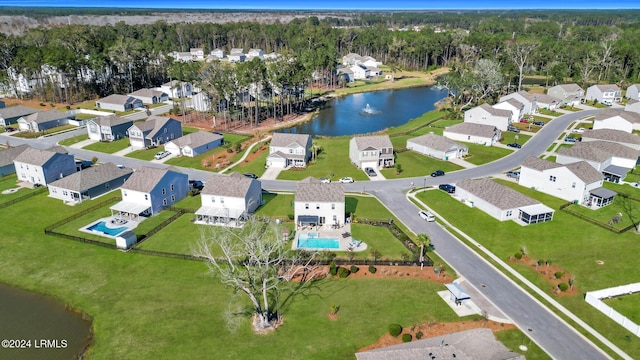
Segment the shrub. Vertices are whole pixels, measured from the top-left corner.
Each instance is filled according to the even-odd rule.
[[[389,334],[393,336],[394,337],[396,337],[402,333],[402,327],[400,324],[394,323],[395,324],[390,324],[388,328],[389,332]]]
[[[227,148],[227,152],[229,153],[233,153],[233,149],[231,148]]]
[[[200,194],[200,190],[196,189],[191,189],[188,194],[192,197],[197,195]]]
[[[41,102],[40,104],[39,102],[39,105],[44,107],[45,105],[46,107],[46,104]]]
[[[371,274],[375,274],[377,270],[375,266],[371,265],[369,265],[368,269]]]
[[[65,110],[70,110],[71,108],[70,104],[69,106],[68,104],[65,108],[67,109]]]
[[[331,262],[329,266],[329,273],[333,276],[335,276],[337,273],[337,269],[336,265],[334,261],[331,261]]]
[[[352,273],[356,273],[360,270],[359,269],[356,265],[352,265],[350,268],[350,272]]]
[[[558,284],[558,288],[563,292],[567,291],[569,287],[567,283],[561,282],[563,283]]]
[[[540,266],[544,264],[544,260],[541,259],[537,261],[537,264]]]
[[[556,279],[558,279],[563,278],[561,277],[565,274],[564,273],[559,271],[554,274]]]
[[[288,219],[290,220],[294,220],[295,217],[294,214],[290,213],[288,214],[287,215]]]
[[[411,342],[412,340],[412,335],[407,333],[406,333],[402,335],[402,340],[404,343]]]
[[[92,164],[96,164],[98,162],[98,158],[95,156],[93,157],[92,158]]]
[[[422,338],[423,337],[423,333],[420,331],[418,331],[415,335],[416,339],[418,339],[418,340]]]
[[[520,252],[518,252],[514,254],[514,257],[518,260],[522,259],[522,253]]]
[[[339,278],[347,278],[351,273],[349,269],[343,267],[339,267],[337,270],[337,271]]]

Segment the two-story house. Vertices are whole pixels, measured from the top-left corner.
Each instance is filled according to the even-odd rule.
[[[223,49],[217,48],[210,52],[210,56],[212,56],[216,58],[218,60],[222,59],[225,57],[225,53]]]
[[[110,207],[112,214],[116,213],[134,220],[140,220],[140,216],[147,217],[152,216],[158,213],[167,207],[172,205],[186,197],[189,190],[188,177],[187,175],[172,167],[162,169],[146,167],[139,167],[120,188],[121,192],[122,200],[114,205]]]
[[[69,124],[69,116],[66,112],[62,112],[55,110],[48,110],[34,113],[20,118],[18,121],[19,130],[35,132],[42,131],[64,125]]]
[[[259,180],[250,178],[238,173],[234,172],[230,174],[212,174],[206,181],[201,193],[201,206],[196,212],[196,223],[215,225],[232,226],[236,227],[241,226],[249,217],[262,203],[262,194],[261,183]]]
[[[264,53],[262,49],[256,48],[251,48],[246,55],[246,59],[247,61],[251,61],[252,59],[257,58],[261,60],[264,58]]]
[[[103,116],[89,120],[87,124],[87,130],[89,139],[100,141],[112,141],[124,138],[127,136],[127,131],[133,124],[133,120],[115,115],[108,116]]]
[[[96,101],[96,107],[102,109],[124,112],[143,107],[142,101],[131,96],[125,95],[114,94],[100,99]]]
[[[145,122],[132,125],[127,131],[131,146],[135,148],[142,149],[167,143],[182,136],[182,124],[180,121],[167,117],[152,115]]]
[[[133,170],[129,168],[121,168],[112,163],[106,163],[101,165],[95,165],[55,181],[48,185],[49,193],[49,197],[62,200],[67,204],[76,204],[86,200],[94,198],[117,189],[125,183],[128,178],[132,175]]]
[[[316,179],[310,177],[296,183],[296,192],[294,200],[294,217],[295,223],[299,226],[310,225],[321,226],[325,224],[334,225],[340,225],[344,224],[345,218],[345,198],[343,185],[339,183],[333,183],[325,184]]]
[[[517,100],[524,105],[524,113],[527,114],[532,115],[537,112],[537,99],[536,95],[530,94],[527,92],[522,90],[517,92],[513,93],[500,97],[499,101],[502,102],[512,98]],[[513,120],[516,121],[516,119]]]
[[[495,127],[502,131],[506,131],[509,125],[514,121],[512,117],[513,115],[512,110],[506,110],[493,107],[485,103],[465,111],[464,116],[464,123],[471,123],[494,126]]]
[[[171,98],[177,98],[188,97],[192,96],[193,89],[193,85],[188,82],[183,82],[176,80],[172,80],[172,81],[162,84],[159,89],[162,92],[166,93]]]
[[[593,130],[604,129],[610,129],[623,131],[631,134],[635,130],[640,130],[640,113],[618,109],[606,109],[594,115]]]
[[[632,99],[638,101],[640,101],[640,84],[634,84],[629,86],[626,90],[625,97],[628,99]]]
[[[75,173],[77,169],[74,156],[51,149],[47,150],[34,149],[29,147],[25,149],[14,159],[14,164],[18,180],[36,185],[46,186],[50,183],[54,181]]]
[[[358,63],[353,65],[349,68],[353,73],[354,79],[360,79],[360,80],[364,79],[368,79],[370,76],[370,70],[364,65]]]
[[[566,164],[584,160],[599,171],[603,173],[606,181],[618,182],[625,177],[629,170],[635,168],[640,154],[639,150],[620,144],[612,142],[595,140],[597,141],[592,141],[576,143],[571,147],[560,148],[557,153],[556,163]]]
[[[619,103],[622,99],[621,90],[617,85],[613,84],[605,84],[601,85],[593,85],[587,88],[585,99],[588,101],[597,101],[603,104],[611,105],[615,103]]]
[[[244,62],[246,58],[246,54],[245,54],[243,49],[241,48],[232,48],[229,54],[228,55],[228,61],[231,63]]]
[[[30,147],[25,144],[12,147],[0,151],[0,177],[15,173],[16,173],[14,162],[15,158],[26,149]]]
[[[493,108],[498,109],[508,110],[512,112],[511,122],[516,122],[524,116],[524,109],[525,107],[523,103],[514,98],[511,98],[504,101],[498,103],[492,106]]]
[[[562,84],[554,86],[548,89],[547,95],[551,96],[557,99],[561,104],[569,106],[576,106],[582,103],[583,99],[584,101],[585,91],[578,84],[573,83],[571,84]]]
[[[560,105],[562,105],[561,101],[554,97],[546,94],[535,94],[536,98],[537,108],[540,109],[553,111],[557,109]]]
[[[360,136],[351,138],[349,145],[349,156],[352,163],[359,168],[363,169],[364,168],[370,167],[374,169],[379,169],[383,167],[394,167],[394,155],[393,146],[388,135],[383,135],[381,136]]]
[[[162,103],[168,101],[169,97],[167,93],[157,90],[145,88],[133,92],[128,95],[142,101],[143,104],[153,104]]]
[[[40,110],[33,108],[21,105],[17,105],[0,109],[0,125],[5,126],[10,126],[17,123],[20,118],[36,113]]]
[[[272,166],[281,168],[296,167],[306,167],[307,163],[311,157],[311,152],[312,140],[310,134],[278,133],[273,133],[269,148],[269,154],[266,160],[266,165],[270,167]]]
[[[205,131],[196,131],[198,132],[191,133],[170,141],[165,144],[165,150],[177,156],[183,156],[194,157],[201,154],[218,147],[223,144],[223,136],[221,135]]]
[[[582,135],[582,142],[597,141],[607,141],[616,143],[621,144],[636,150],[640,150],[640,136],[634,133],[629,133],[624,131],[611,129],[599,129],[597,130],[586,130]]]

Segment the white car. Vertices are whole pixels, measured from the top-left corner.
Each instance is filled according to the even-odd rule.
[[[331,180],[327,178],[320,178],[320,182],[323,183],[331,183]]]
[[[167,151],[162,151],[157,153],[156,153],[154,157],[157,161],[158,160],[162,159],[170,155],[171,153]]]
[[[420,217],[428,222],[431,222],[435,221],[435,216],[431,213],[423,210],[419,212],[419,215]]]
[[[572,133],[580,134],[584,133],[586,129],[584,128],[576,128],[578,129],[574,129],[573,128]]]
[[[344,177],[338,180],[340,181],[338,182],[343,183],[352,183],[355,181],[350,177]]]

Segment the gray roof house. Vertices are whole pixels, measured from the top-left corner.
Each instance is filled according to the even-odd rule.
[[[640,84],[634,84],[629,86],[626,90],[626,92],[625,97],[628,99],[632,99],[638,101],[640,101]]]
[[[129,96],[133,97],[142,101],[143,104],[155,104],[164,102],[168,101],[169,95],[166,93],[158,90],[143,88],[129,94]]]
[[[121,168],[111,163],[107,163],[100,165],[95,165],[50,183],[48,187],[50,197],[60,199],[66,204],[76,204],[88,199],[91,199],[116,189],[123,185],[128,178],[132,175],[133,170],[128,168]]]
[[[624,131],[611,129],[598,129],[596,130],[586,130],[582,135],[582,142],[597,141],[597,140],[608,141],[624,145],[640,151],[640,136],[634,133],[628,133]]]
[[[36,185],[42,185],[46,186],[52,182],[74,173],[78,170],[73,156],[68,154],[59,152],[54,149],[42,150],[29,147],[16,156],[14,160],[14,164],[18,180],[30,183]]]
[[[518,100],[514,98],[510,98],[493,105],[493,108],[499,109],[508,110],[512,112],[512,122],[516,122],[523,117],[525,107],[523,103]]]
[[[14,162],[15,158],[20,154],[26,149],[30,146],[24,144],[13,147],[10,147],[1,151],[0,152],[0,177],[15,173],[16,173]]]
[[[297,167],[306,167],[307,163],[310,159],[312,154],[311,152],[312,142],[311,136],[307,134],[281,133],[273,133],[269,148],[269,154],[266,160],[266,165],[270,167],[278,167],[282,168]]]
[[[446,127],[443,132],[443,136],[452,140],[480,144],[487,146],[491,146],[500,140],[502,131],[493,125],[486,125],[467,122],[463,122],[452,126]]]
[[[162,84],[159,89],[161,91],[168,94],[172,98],[177,98],[188,97],[192,96],[193,89],[193,85],[188,82],[181,82],[177,80],[172,80],[172,81]]]
[[[223,144],[223,136],[221,135],[205,131],[196,131],[198,132],[191,133],[170,141],[165,144],[165,151],[168,151],[175,155],[182,156],[194,157],[201,154],[218,147]]]
[[[536,94],[537,108],[539,109],[552,110],[552,111],[558,108],[562,103],[560,100],[552,96],[545,94]]]
[[[502,131],[506,131],[509,125],[513,122],[518,120],[513,118],[513,114],[512,110],[507,110],[493,107],[485,103],[465,111],[464,116],[464,122],[474,123],[478,124],[494,126]]]
[[[40,110],[33,108],[21,105],[12,106],[4,108],[0,108],[0,125],[5,126],[9,126],[18,122],[18,119],[40,111]]]
[[[133,124],[133,120],[127,118],[114,115],[109,116],[103,116],[89,120],[87,124],[87,130],[89,139],[100,141],[112,141],[127,137],[127,131]]]
[[[466,145],[462,145],[452,140],[442,136],[431,133],[413,138],[407,140],[407,149],[412,150],[424,155],[447,161],[448,159],[461,158],[468,154],[468,148]]]
[[[127,131],[131,146],[135,148],[142,149],[154,146],[159,146],[182,136],[182,124],[180,121],[167,117],[152,115],[145,122],[132,125]]]
[[[55,110],[49,110],[47,111],[37,112],[20,118],[17,123],[21,131],[30,131],[35,132],[42,131],[64,125],[69,123],[69,116],[67,112],[62,112]]]
[[[96,106],[97,108],[123,112],[129,111],[144,106],[141,100],[128,95],[113,94],[103,98],[96,100]]]
[[[624,109],[627,111],[638,113],[640,114],[640,101],[632,99],[628,99]]]
[[[594,115],[593,129],[610,129],[621,130],[630,133],[634,130],[640,130],[640,113],[618,109],[606,109]]]
[[[201,193],[201,206],[196,212],[196,223],[211,225],[217,225],[238,227],[243,225],[244,221],[262,204],[262,194],[261,183],[259,180],[250,178],[238,173],[234,172],[230,174],[213,174],[205,181],[205,185]]]
[[[296,185],[296,192],[294,200],[294,209],[295,223],[299,225],[311,225],[336,224],[340,225],[344,224],[345,218],[345,203],[344,186],[340,183],[320,183],[319,180],[310,177],[300,181]]]
[[[503,96],[498,101],[502,102],[512,98],[516,99],[524,105],[524,114],[533,114],[537,112],[537,99],[536,95],[531,94],[523,90]]]
[[[464,203],[472,207],[476,207],[500,221],[512,220],[523,225],[552,221],[554,210],[546,206],[534,199],[528,197],[515,190],[487,178],[479,179],[466,179],[456,183],[456,196]]]
[[[383,167],[394,167],[394,157],[393,146],[388,135],[379,135],[377,136],[358,136],[351,138],[349,145],[349,156],[352,163],[359,168],[363,169],[364,168],[370,167],[374,169],[379,169]]]
[[[589,162],[592,166],[605,175],[605,180],[609,181],[616,182],[624,178],[629,170],[635,168],[640,152],[639,150],[620,144],[608,141],[595,140],[591,141],[577,143],[572,146],[559,149],[557,155],[556,162],[566,164],[583,160]]]
[[[591,86],[586,90],[585,100],[590,101],[597,101],[600,103],[611,105],[614,103],[618,103],[622,100],[621,91],[622,91],[617,85],[613,84],[600,84]]]
[[[554,86],[548,89],[547,95],[551,96],[557,99],[561,104],[571,106],[575,106],[580,104],[584,98],[586,92],[578,85],[574,83],[570,84],[562,84]]]

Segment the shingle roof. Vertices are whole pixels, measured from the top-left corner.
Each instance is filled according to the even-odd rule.
[[[129,102],[131,102],[135,100],[136,99],[132,97],[127,95],[113,94],[106,97],[97,100],[96,102],[123,105]]]
[[[596,120],[603,120],[611,118],[617,116],[619,116],[628,121],[632,123],[640,123],[640,114],[635,112],[622,110],[623,109],[614,109],[608,108],[596,114],[594,118]]]
[[[527,100],[528,101],[532,102],[532,101],[536,100],[537,96],[538,95],[531,94],[523,90],[519,91],[516,93],[521,96]]]
[[[558,86],[566,92],[575,92],[583,89],[578,85],[574,83],[571,84],[561,84],[556,86]]]
[[[585,183],[588,184],[598,181],[602,180],[604,178],[603,174],[596,169],[586,161],[580,161],[575,163],[565,164],[566,168],[570,170],[574,174]]]
[[[340,183],[320,183],[317,179],[307,178],[297,183],[296,188],[295,201],[298,202],[344,202],[345,198],[343,185]]]
[[[490,138],[493,137],[497,130],[495,126],[465,122],[459,124],[453,125],[445,128],[445,131],[450,132],[467,135],[481,136]]]
[[[632,144],[636,144],[640,145],[640,137],[636,134],[632,133],[628,133],[624,131],[620,130],[608,129],[599,129],[595,130],[587,130],[583,133],[582,138],[585,139],[595,139],[615,142],[620,143]]]
[[[484,103],[479,106],[478,107],[484,110],[490,114],[494,116],[510,117],[513,113],[509,110],[495,108],[493,107],[488,104]]]
[[[456,183],[456,188],[463,189],[474,195],[503,210],[538,204],[539,202],[520,193],[508,187],[487,178],[480,179],[466,179]]]
[[[132,120],[128,118],[121,117],[111,114],[113,115],[103,116],[99,117],[98,119],[94,119],[93,121],[98,124],[102,126],[107,126],[111,127],[127,123],[133,123],[133,120]]]
[[[176,169],[172,167],[161,169],[146,167],[143,166],[136,169],[129,179],[125,183],[121,188],[124,189],[146,193],[150,193],[164,176],[169,172],[173,172],[180,173]]]
[[[544,94],[536,94],[537,101],[540,103],[545,104],[557,103],[558,101],[558,99],[552,96]]]
[[[55,151],[49,150],[44,150],[31,148],[27,148],[16,157],[15,161],[33,165],[38,166],[42,166],[46,163],[52,158],[60,153]]]
[[[144,122],[140,124],[135,124],[136,127],[145,134],[146,132],[145,138],[152,138],[158,130],[159,131],[168,121],[179,121],[168,117],[164,117],[152,115]]]
[[[601,91],[603,92],[608,91],[619,91],[621,90],[617,85],[613,84],[603,84],[599,85],[592,85],[597,88]]]
[[[307,144],[311,135],[307,134],[282,133],[275,132],[277,133],[273,133],[270,145],[276,147],[288,147],[291,145],[296,144],[304,148]]]
[[[106,163],[102,165],[96,165],[75,173],[51,183],[50,186],[53,186],[80,192],[87,190],[116,179],[133,173],[133,169],[127,168],[122,169],[111,163]]]
[[[460,148],[465,147],[454,141],[442,136],[434,134],[429,133],[421,136],[406,140],[421,145],[427,146],[433,149],[443,151],[447,151],[453,148]]]
[[[640,91],[640,84],[633,84],[629,86],[628,85],[627,91],[632,88],[639,89]]]
[[[558,154],[579,158],[581,159],[602,162],[614,156],[629,159],[637,159],[640,154],[640,152],[624,145],[607,141],[589,141],[574,144],[571,148],[562,148],[558,150]]]
[[[191,133],[176,139],[171,142],[180,147],[188,146],[194,148],[216,141],[221,139],[224,137],[221,135],[212,133],[205,131],[196,131],[198,132]]]
[[[160,97],[164,94],[166,95],[164,92],[156,90],[144,88],[133,92],[128,95],[135,97],[137,96],[142,97],[150,97],[148,98],[155,96]]]
[[[0,117],[5,119],[22,117],[23,116],[32,114],[40,111],[37,109],[21,105],[12,106],[0,109]]]
[[[244,50],[241,48],[232,48],[230,52],[230,55],[244,55]]]
[[[510,103],[509,104],[519,109],[523,107],[524,105],[523,103],[514,98],[510,98],[503,101],[502,102]]]
[[[14,159],[25,150],[30,146],[23,144],[14,147],[10,147],[1,151],[0,152],[0,167],[3,167],[13,163]]]
[[[543,159],[532,156],[530,156],[523,161],[522,166],[530,168],[541,171],[560,167],[565,166],[562,164]]]
[[[388,148],[392,148],[393,146],[388,135],[383,135],[379,136],[361,136],[355,137],[356,146],[359,151],[364,150],[371,148],[376,149]]]
[[[252,184],[256,182],[260,184],[259,180],[252,179],[236,172],[232,172],[231,174],[213,174],[205,181],[205,185],[201,193],[207,195],[219,195],[240,198],[244,198],[248,192]]]
[[[34,122],[39,124],[48,122],[54,120],[59,120],[68,118],[67,112],[60,112],[56,110],[49,110],[47,111],[37,112],[29,115],[25,117],[25,121]]]

